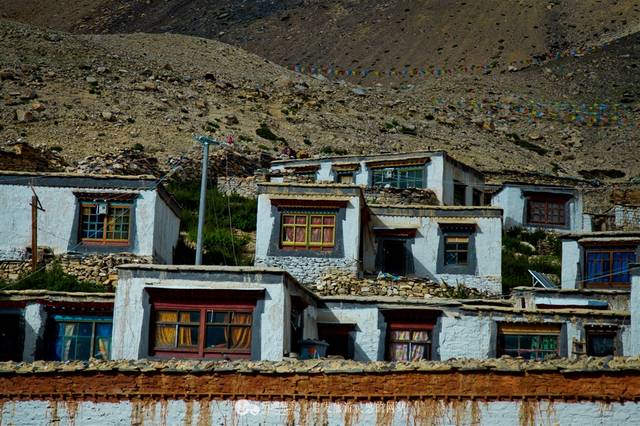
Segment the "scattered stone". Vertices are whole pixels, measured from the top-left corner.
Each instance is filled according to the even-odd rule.
[[[99,83],[98,82],[96,78],[92,76],[89,76],[85,79],[87,83],[93,86],[95,86]]]
[[[15,119],[19,122],[30,122],[34,121],[34,116],[32,112],[19,109],[15,111]]]

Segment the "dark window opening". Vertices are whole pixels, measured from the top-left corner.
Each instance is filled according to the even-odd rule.
[[[326,354],[328,356],[332,356],[341,357],[345,359],[353,359],[353,343],[351,333],[355,327],[351,324],[336,324],[320,323],[318,326],[318,333],[319,339],[329,344]]]
[[[600,357],[609,356],[616,356],[616,332],[612,330],[586,330],[586,336],[587,355]]]
[[[354,184],[355,180],[354,179],[354,173],[352,172],[338,172],[337,175],[338,180],[337,178],[338,183],[345,184]]]
[[[55,314],[50,319],[48,323],[48,359],[57,361],[86,360],[93,358],[105,360],[110,358],[112,330],[112,316],[61,315]]]
[[[454,205],[461,206],[467,205],[466,204],[466,185],[465,185],[461,183],[454,183],[454,194],[453,201]]]
[[[0,361],[22,361],[23,351],[24,327],[24,322],[21,314],[0,314]]]
[[[561,196],[550,194],[527,195],[527,204],[526,219],[528,224],[537,225],[563,226],[567,226],[566,207],[568,200],[568,196]]]
[[[635,247],[594,247],[586,250],[585,257],[585,272],[584,287],[588,288],[615,287],[629,287],[631,280],[629,272],[629,265],[636,261]]]
[[[390,240],[382,240],[382,271],[396,275],[404,276],[406,273],[406,260],[405,240]]]
[[[477,189],[473,189],[472,196],[472,205],[475,206],[480,206],[484,205],[484,193],[481,191]]]

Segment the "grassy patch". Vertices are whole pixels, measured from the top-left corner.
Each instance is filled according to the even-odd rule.
[[[246,232],[253,232],[256,228],[257,200],[246,198],[236,195],[227,196],[221,193],[215,188],[208,188],[207,193],[207,201],[203,242],[204,253],[203,262],[207,264],[244,265],[250,264],[251,260],[243,257],[242,253],[249,241],[246,237],[238,234],[232,230],[240,230]],[[181,227],[188,235],[190,240],[195,242],[197,238],[197,230],[199,199],[199,182],[174,183],[168,188],[182,207],[181,218]],[[183,253],[180,258],[186,263],[193,254]]]
[[[60,264],[55,263],[45,270],[41,270],[34,273],[30,272],[26,273],[14,281],[0,280],[0,288],[11,290],[41,289],[54,291],[77,292],[104,292],[112,290],[93,282],[83,281],[72,275],[65,273]]]
[[[506,293],[511,289],[518,286],[530,286],[532,281],[528,270],[532,269],[540,272],[559,276],[561,271],[561,242],[557,235],[540,230],[534,231],[528,231],[520,229],[514,229],[503,233],[502,266],[502,275],[503,289]]]

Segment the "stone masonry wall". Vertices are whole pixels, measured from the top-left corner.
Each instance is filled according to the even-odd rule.
[[[466,287],[480,291],[495,294],[502,294],[502,286],[500,277],[467,275],[445,274],[438,274],[438,279],[447,285],[455,287],[459,284],[463,284]]]
[[[241,177],[235,176],[225,177],[219,176],[217,179],[217,187],[220,193],[227,195],[236,194],[246,198],[257,198],[258,192],[258,188],[257,183],[259,179],[255,176]]]
[[[276,267],[284,269],[300,282],[304,284],[313,284],[319,281],[322,276],[331,271],[338,270],[348,273],[354,276],[359,272],[358,263],[355,259],[333,258],[305,257],[290,256],[269,256],[265,258],[257,258],[255,262],[255,266],[265,266]]]
[[[419,425],[453,424],[458,425],[616,424],[640,424],[638,360],[612,359],[574,362],[525,362],[509,360],[398,363],[394,364],[321,361],[267,363],[263,362],[140,362],[44,363],[23,364],[0,363],[0,413],[3,424],[109,425],[114,424],[190,424]]]
[[[66,254],[58,256],[47,261],[47,268],[51,267],[57,262],[65,272],[76,277],[80,280],[94,282],[107,286],[115,286],[117,279],[117,266],[129,263],[152,263],[152,257],[143,257],[125,253],[117,254],[78,256]],[[30,261],[17,262],[11,261],[0,262],[0,279],[13,280],[17,279],[22,275],[28,273],[31,269],[31,265]]]

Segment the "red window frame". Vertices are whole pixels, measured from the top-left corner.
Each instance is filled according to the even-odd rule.
[[[570,196],[547,194],[531,194],[526,196],[527,201],[526,206],[526,224],[549,226],[568,226],[567,219],[566,205],[569,200]],[[539,214],[544,218],[540,220],[533,219],[533,208],[543,209]],[[541,206],[534,206],[537,204],[541,204]],[[558,220],[554,220],[557,216]]]
[[[251,355],[251,339],[247,348],[238,349],[230,348],[216,348],[214,349],[205,347],[206,337],[207,321],[206,316],[207,312],[227,312],[248,313],[253,314],[255,305],[251,303],[220,304],[172,303],[158,302],[153,303],[152,316],[149,345],[151,355],[162,357],[193,358],[218,358],[241,359],[250,359]],[[198,331],[198,342],[197,347],[192,348],[180,347],[176,347],[169,349],[155,346],[156,334],[157,315],[158,311],[195,312],[199,312]],[[251,323],[248,327],[252,335],[254,323],[253,318]]]

